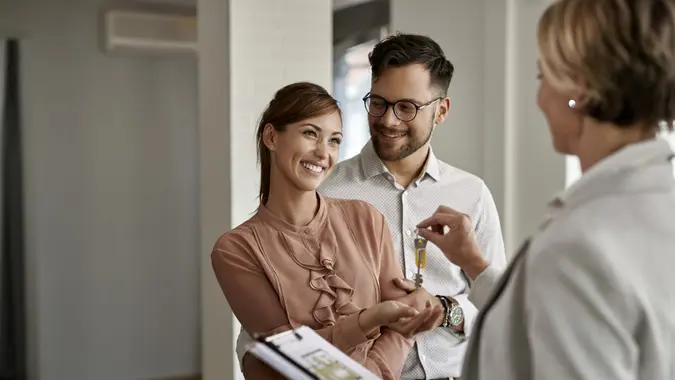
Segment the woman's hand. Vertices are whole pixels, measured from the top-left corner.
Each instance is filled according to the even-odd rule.
[[[442,306],[436,305],[432,305],[431,301],[426,301],[426,307],[414,317],[400,319],[394,322],[388,324],[385,326],[397,332],[407,338],[411,338],[415,335],[428,331],[440,325],[439,320],[441,320],[444,312]]]
[[[377,328],[385,326],[395,331],[408,338],[420,332],[425,331],[435,326],[428,327],[427,325],[434,322],[444,310],[433,307],[429,303],[427,308],[421,312],[410,306],[398,301],[390,300],[378,304],[363,311],[359,317],[359,323],[365,335],[367,336],[373,333]]]
[[[414,317],[420,313],[414,308],[397,301],[386,301],[377,304],[367,309],[363,310],[359,316],[359,323],[363,332],[367,336],[371,335],[380,327],[396,322],[401,319]]]

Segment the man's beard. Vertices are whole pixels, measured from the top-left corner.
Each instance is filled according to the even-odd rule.
[[[378,157],[383,161],[396,161],[404,159],[417,151],[425,145],[430,140],[434,126],[432,122],[430,127],[425,135],[417,138],[409,134],[409,128],[406,136],[400,137],[404,139],[407,138],[407,142],[395,150],[385,148],[386,143],[382,143],[380,132],[383,131],[392,130],[380,124],[374,124],[370,129],[373,146]]]

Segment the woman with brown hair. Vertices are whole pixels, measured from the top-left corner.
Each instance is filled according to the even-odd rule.
[[[322,87],[309,83],[295,83],[279,89],[263,114],[257,132],[261,176],[260,205],[254,217],[218,238],[211,256],[215,274],[233,312],[248,334],[273,334],[303,325],[309,326],[330,342],[382,378],[393,379],[398,377],[413,342],[410,338],[415,334],[432,328],[443,310],[429,306],[420,311],[396,301],[407,294],[395,286],[394,279],[404,277],[396,258],[391,235],[385,218],[373,206],[361,201],[331,199],[320,196],[316,190],[337,163],[338,151],[342,136],[342,119],[337,103]],[[243,364],[244,375],[250,378],[270,378],[269,370],[247,354]]]
[[[550,203],[550,214],[536,235],[517,253],[504,274],[486,264],[466,226],[467,219],[453,210],[442,209],[420,225],[420,233],[438,246],[475,281],[469,297],[480,310],[465,358],[462,380],[586,379],[591,380],[675,380],[675,179],[673,175],[673,150],[665,140],[656,137],[660,124],[672,125],[675,115],[675,0],[559,0],[550,5],[539,22],[540,78],[538,105],[547,119],[555,151],[579,157],[584,176]],[[450,233],[444,233],[443,226],[450,227]]]

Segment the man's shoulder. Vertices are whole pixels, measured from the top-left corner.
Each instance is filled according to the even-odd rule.
[[[438,160],[440,176],[439,185],[447,189],[447,194],[454,196],[460,194],[464,197],[474,198],[478,201],[484,200],[485,196],[492,197],[489,188],[483,179],[477,175],[449,164],[443,161]]]
[[[347,176],[352,176],[361,175],[362,173],[361,159],[362,158],[360,153],[352,157],[342,161],[338,163],[335,167],[333,172],[328,180],[335,179],[336,177]]]
[[[352,189],[362,184],[365,180],[361,166],[361,158],[359,153],[357,155],[341,162],[337,164],[331,174],[320,186],[319,191],[326,196],[336,198],[345,198],[344,193],[351,193]]]
[[[486,185],[482,178],[477,175],[465,170],[452,165],[439,159],[438,162],[441,180],[442,183],[449,183],[453,184],[460,183],[468,186],[481,187]]]

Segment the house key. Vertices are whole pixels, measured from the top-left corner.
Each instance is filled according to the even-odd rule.
[[[414,276],[415,287],[419,289],[423,281],[423,277],[420,270],[426,267],[426,248],[427,240],[419,236],[417,236],[414,241],[415,251],[415,263],[417,267],[417,272]]]

